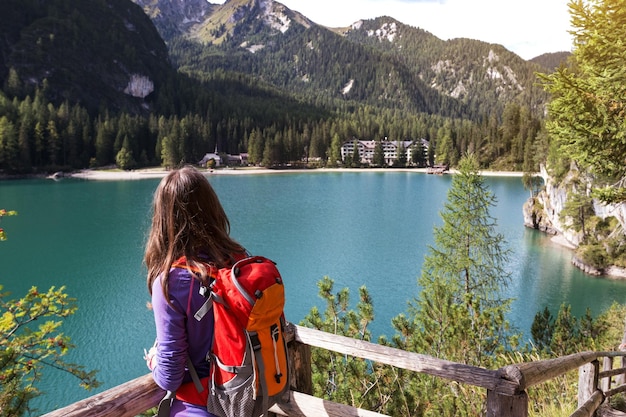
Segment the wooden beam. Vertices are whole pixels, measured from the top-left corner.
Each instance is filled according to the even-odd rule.
[[[521,393],[513,396],[500,394],[496,392],[488,390],[487,395],[487,410],[486,417],[528,417],[528,396],[526,392]]]
[[[516,382],[503,379],[499,373],[495,371],[436,358],[426,355],[409,352],[364,341],[327,333],[322,331],[297,326],[296,339],[302,343],[336,352],[374,361],[404,369],[427,374],[451,380],[488,389],[508,395],[514,395],[518,393],[518,388]]]
[[[504,367],[499,370],[502,374],[502,377],[513,382],[519,386],[519,392],[524,391],[528,388],[551,379],[578,368],[604,355],[598,352],[581,352],[558,358],[510,365]]]
[[[41,417],[134,417],[157,405],[163,397],[165,393],[154,383],[151,373],[140,377],[83,400],[46,414]]]
[[[581,408],[598,389],[598,378],[599,362],[596,360],[584,365],[579,368],[578,395],[578,406]]]
[[[604,400],[604,395],[600,390],[596,390],[583,405],[576,410],[570,417],[590,417],[594,416],[596,412]]]
[[[274,405],[269,410],[278,415],[292,417],[309,417],[313,416],[318,417],[390,417],[386,415],[341,404],[325,400],[302,393],[290,391],[290,401],[287,403]]]

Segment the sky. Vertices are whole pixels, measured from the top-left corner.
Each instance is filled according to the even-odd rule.
[[[548,52],[571,51],[572,39],[569,33],[570,27],[570,17],[567,5],[568,0],[277,0],[287,7],[301,13],[316,23],[330,27],[345,27],[361,19],[369,19],[385,15],[390,16],[405,24],[423,29],[444,40],[461,37],[475,39],[487,42],[500,44],[527,60]],[[212,3],[224,3],[224,0],[208,0]]]

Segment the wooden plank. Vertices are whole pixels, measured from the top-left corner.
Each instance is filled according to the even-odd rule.
[[[626,368],[622,367],[618,368],[617,368],[600,372],[599,373],[599,378],[604,378],[606,377],[618,375],[623,376],[626,371]],[[620,385],[619,381],[616,385]],[[617,382],[618,378],[616,378]]]
[[[529,362],[517,364],[509,365],[500,369],[504,378],[518,384],[520,391],[524,391],[528,388],[554,378],[588,363],[603,355],[597,352],[581,352],[553,359]]]
[[[528,395],[524,392],[512,396],[500,394],[493,391],[488,391],[487,396],[487,410],[486,417],[528,417]]]
[[[83,400],[46,414],[41,417],[134,417],[157,405],[164,395],[164,391],[159,388],[154,382],[151,373],[140,377]]]
[[[592,362],[584,365],[579,368],[578,398],[578,405],[579,407],[583,406],[598,388],[598,369],[599,365],[598,361],[592,361]]]
[[[503,379],[499,373],[495,371],[436,358],[426,355],[409,352],[364,341],[327,333],[318,330],[297,326],[296,340],[309,345],[340,353],[349,355],[404,369],[436,376],[455,381],[488,389],[508,395],[513,395],[518,393],[516,382]]]
[[[610,397],[619,393],[626,392],[626,385],[620,385],[604,393],[606,397]]]
[[[625,365],[625,362],[624,357],[621,357],[616,359],[617,363],[617,368],[622,371],[622,373],[616,376],[615,381],[618,386],[623,384],[626,383],[625,373],[626,369],[624,369]]]
[[[594,416],[596,411],[604,400],[604,395],[600,390],[596,390],[583,405],[576,410],[570,417],[590,417]]]
[[[312,369],[312,354],[310,346],[297,342],[295,340],[289,343],[289,348],[290,378],[290,386],[293,390],[307,394],[313,394]]]
[[[596,413],[597,417],[626,417],[626,413],[616,410],[605,404],[602,404]]]
[[[611,389],[611,379],[610,377],[602,378],[599,373],[599,375],[598,375],[600,387],[603,392],[605,392]],[[603,359],[603,363],[602,370],[605,371],[609,371],[612,369],[613,365],[613,358],[608,357],[604,357]]]
[[[341,404],[322,399],[294,391],[290,391],[290,401],[287,403],[274,405],[269,410],[278,415],[292,417],[390,417],[386,415]]]

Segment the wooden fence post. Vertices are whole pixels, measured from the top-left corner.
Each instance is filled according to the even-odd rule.
[[[598,388],[598,380],[599,364],[598,360],[595,360],[579,367],[579,375],[578,398],[578,407],[583,406],[586,402]]]
[[[623,337],[620,345],[618,349],[622,351],[625,349],[626,345],[626,319],[625,322]],[[617,376],[616,377],[616,385],[618,386],[624,384],[626,381],[626,376],[625,374],[621,374]],[[626,358],[622,357],[618,357],[618,360],[617,367],[622,368],[626,365]]]
[[[296,341],[294,336],[292,340],[288,342],[289,358],[289,362],[291,373],[290,385],[291,389],[309,395],[313,395],[311,346]],[[296,330],[295,326],[290,325],[287,331],[291,332],[295,335]]]
[[[599,381],[600,387],[603,392],[608,392],[611,388],[611,377],[609,376],[610,377],[605,377],[603,378]],[[608,371],[613,369],[613,358],[608,356],[603,358],[603,362],[602,371]]]
[[[487,410],[486,417],[528,417],[528,397],[526,392],[511,396],[498,393],[489,389],[487,392]]]
[[[620,374],[615,377],[616,385],[617,386],[623,385],[626,381],[625,374]],[[625,358],[622,356],[616,358],[617,364],[617,368],[624,368],[624,367],[626,363]]]

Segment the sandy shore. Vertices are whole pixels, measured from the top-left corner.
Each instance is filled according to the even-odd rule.
[[[350,168],[329,168],[307,169],[281,169],[249,168],[223,168],[203,171],[211,175],[249,175],[270,174],[303,173],[340,172],[364,172],[368,171],[383,172],[399,172],[428,173],[426,168],[397,169],[389,168],[368,169]],[[102,170],[88,169],[69,174],[70,177],[92,180],[131,180],[155,178],[160,178],[166,175],[168,171],[162,168],[148,168],[144,169],[125,171],[116,169],[110,170]],[[522,177],[523,172],[493,171],[480,171],[483,176],[497,176]],[[455,173],[455,170],[450,170],[450,173]]]

